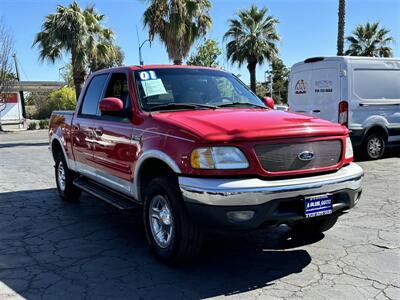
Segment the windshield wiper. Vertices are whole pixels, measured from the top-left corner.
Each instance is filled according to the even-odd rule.
[[[167,103],[169,104],[157,105],[155,106],[150,108],[149,111],[167,110],[172,109],[199,109],[199,108],[203,109],[207,108],[211,109],[215,109],[216,107],[217,106],[203,104],[187,103]]]
[[[267,108],[264,106],[247,102],[231,102],[233,103],[228,103],[222,104],[217,106],[217,108],[226,107],[231,107],[242,106],[246,106],[262,108]]]

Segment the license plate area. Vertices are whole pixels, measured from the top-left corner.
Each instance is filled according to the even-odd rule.
[[[307,218],[311,218],[325,215],[332,214],[332,210],[333,196],[332,194],[324,194],[322,195],[308,196],[304,198],[304,205],[305,217]]]

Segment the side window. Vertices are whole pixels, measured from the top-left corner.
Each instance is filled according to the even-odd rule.
[[[384,99],[395,100],[400,99],[400,69],[354,69],[354,92],[362,99],[371,100],[386,100]]]
[[[108,74],[101,74],[103,75],[98,75],[92,78],[91,82],[90,82],[85,94],[83,101],[83,103],[80,110],[80,114],[84,115],[95,116],[97,112],[98,102],[99,102],[102,95],[103,90]]]
[[[105,95],[105,97],[113,97],[121,99],[124,104],[125,109],[129,109],[131,104],[131,100],[130,100],[128,84],[127,75],[124,73],[114,73],[111,77],[108,84]]]

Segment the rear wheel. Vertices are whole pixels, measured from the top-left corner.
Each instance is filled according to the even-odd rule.
[[[202,239],[202,233],[196,225],[192,223],[188,217],[182,198],[180,191],[174,179],[165,176],[152,179],[146,187],[144,194],[144,222],[147,240],[152,250],[158,258],[164,262],[172,264],[187,260],[197,255],[201,249]]]
[[[56,155],[55,171],[55,175],[57,188],[60,196],[64,201],[70,202],[74,202],[78,201],[81,194],[81,190],[73,185],[73,181],[77,176],[77,174],[71,170],[69,170],[65,160],[64,156],[61,152]]]
[[[385,140],[382,135],[377,132],[370,132],[366,137],[363,143],[362,148],[363,154],[365,159],[371,159],[369,160],[377,159],[381,158],[383,156],[385,148]]]
[[[302,221],[301,222],[290,225],[291,229],[296,233],[300,235],[315,235],[326,231],[330,229],[334,226],[338,219],[338,216],[332,216],[328,217],[323,217],[319,219],[315,219]]]

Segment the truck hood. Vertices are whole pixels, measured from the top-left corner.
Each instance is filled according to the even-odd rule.
[[[245,140],[271,139],[291,137],[343,135],[347,134],[348,130],[343,126],[311,116],[274,110],[270,110],[254,108],[228,108],[224,109],[164,112],[157,113],[152,115],[153,118],[160,121],[169,127],[178,127],[178,130],[185,133],[198,138],[204,141],[213,142]]]

